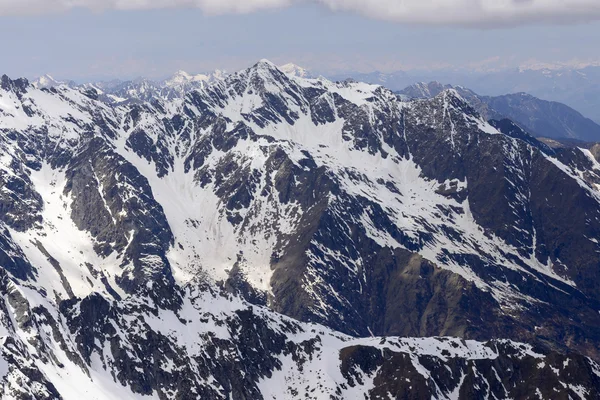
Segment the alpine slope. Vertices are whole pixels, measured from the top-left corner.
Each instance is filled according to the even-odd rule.
[[[600,164],[591,150],[576,148],[551,149],[509,119],[485,120],[452,88],[431,98],[406,100],[381,86],[309,77],[263,60],[246,70],[212,79],[179,74],[181,86],[147,86],[147,81],[129,82],[128,89],[72,84],[40,85],[2,76],[0,84],[0,394],[3,399],[485,399],[600,399]]]

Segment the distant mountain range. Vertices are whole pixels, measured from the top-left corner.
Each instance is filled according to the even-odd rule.
[[[475,72],[448,70],[426,71],[400,71],[392,73],[373,72],[369,73],[354,73],[350,72],[327,77],[334,80],[343,80],[349,78],[359,81],[382,85],[392,90],[397,91],[419,82],[437,81],[467,87],[482,95],[497,96],[509,93],[519,93],[524,92],[542,99],[563,103],[577,110],[587,117],[600,123],[600,66],[595,65],[571,67],[563,66],[545,66],[541,65],[497,71]]]
[[[126,81],[118,80],[78,84],[72,81],[63,81],[57,80],[49,75],[45,75],[36,79],[32,82],[32,86],[39,88],[50,88],[65,85],[72,88],[79,88],[92,89],[98,94],[100,99],[112,104],[117,104],[133,102],[143,102],[155,99],[171,100],[177,98],[183,98],[189,91],[202,88],[207,84],[222,79],[226,76],[226,72],[219,70],[205,74],[190,74],[181,70],[176,72],[173,76],[163,80],[153,80],[144,78],[140,78]]]
[[[508,118],[518,123],[528,131],[536,136],[557,139],[561,138],[574,139],[591,142],[600,141],[600,125],[582,115],[577,111],[562,103],[542,100],[526,93],[519,93],[496,96],[481,96],[469,89],[459,86],[444,85],[438,82],[418,83],[410,86],[397,93],[409,98],[433,98],[445,90],[454,89],[465,99],[483,116],[487,119],[495,119]]]

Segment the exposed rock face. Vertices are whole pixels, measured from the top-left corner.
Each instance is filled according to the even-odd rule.
[[[403,101],[382,87],[353,82],[337,83],[288,75],[265,60],[248,69],[200,86],[181,99],[133,97],[116,105],[93,88],[74,89],[64,86],[38,90],[22,80],[3,79],[0,100],[0,216],[1,316],[3,395],[16,398],[74,398],[93,391],[98,398],[154,396],[160,398],[385,398],[505,398],[598,396],[600,345],[600,191],[600,166],[592,150],[550,148],[507,119],[487,121],[452,88],[430,99]]]
[[[435,397],[437,393],[450,393],[457,398],[559,398],[568,399],[582,396],[592,398],[599,396],[597,375],[588,366],[585,359],[567,360],[564,356],[552,354],[547,358],[531,352],[524,347],[514,347],[511,343],[501,342],[487,342],[488,351],[497,352],[503,355],[493,359],[453,359],[450,368],[440,362],[439,358],[421,355],[414,357],[402,352],[398,353],[386,348],[384,350],[361,346],[348,347],[341,351],[342,371],[351,386],[362,383],[364,374],[372,376],[375,388],[368,393],[372,398],[387,398],[391,393],[393,398],[421,399]],[[577,376],[583,387],[596,387],[592,390],[580,392],[576,387],[570,388],[561,384],[562,378],[568,380]],[[418,358],[418,364],[430,372],[429,380],[420,374],[414,362]],[[534,385],[522,384],[525,382],[538,382]],[[589,372],[578,376],[579,370]],[[446,350],[446,356],[450,357],[451,352]],[[496,372],[503,371],[503,375]]]

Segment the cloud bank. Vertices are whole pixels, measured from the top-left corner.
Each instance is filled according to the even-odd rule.
[[[334,11],[343,11],[355,13],[372,18],[396,22],[422,24],[460,25],[484,27],[489,26],[515,25],[539,22],[566,23],[600,20],[600,0],[0,0],[0,15],[40,14],[66,11],[75,8],[84,8],[96,11],[111,10],[132,10],[178,8],[197,8],[210,15],[217,15],[235,13],[248,13],[268,9],[281,8],[302,3],[315,3]]]

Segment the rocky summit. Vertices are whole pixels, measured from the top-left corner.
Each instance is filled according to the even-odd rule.
[[[92,86],[36,85],[2,76],[0,84],[0,396],[4,399],[563,399],[600,399],[600,168],[597,152],[577,147],[550,148],[508,119],[485,120],[455,89],[444,89],[431,98],[407,100],[382,87],[352,81],[336,82],[281,70],[265,59],[250,68],[212,80],[187,78],[177,92],[129,89],[120,84],[118,96]]]

